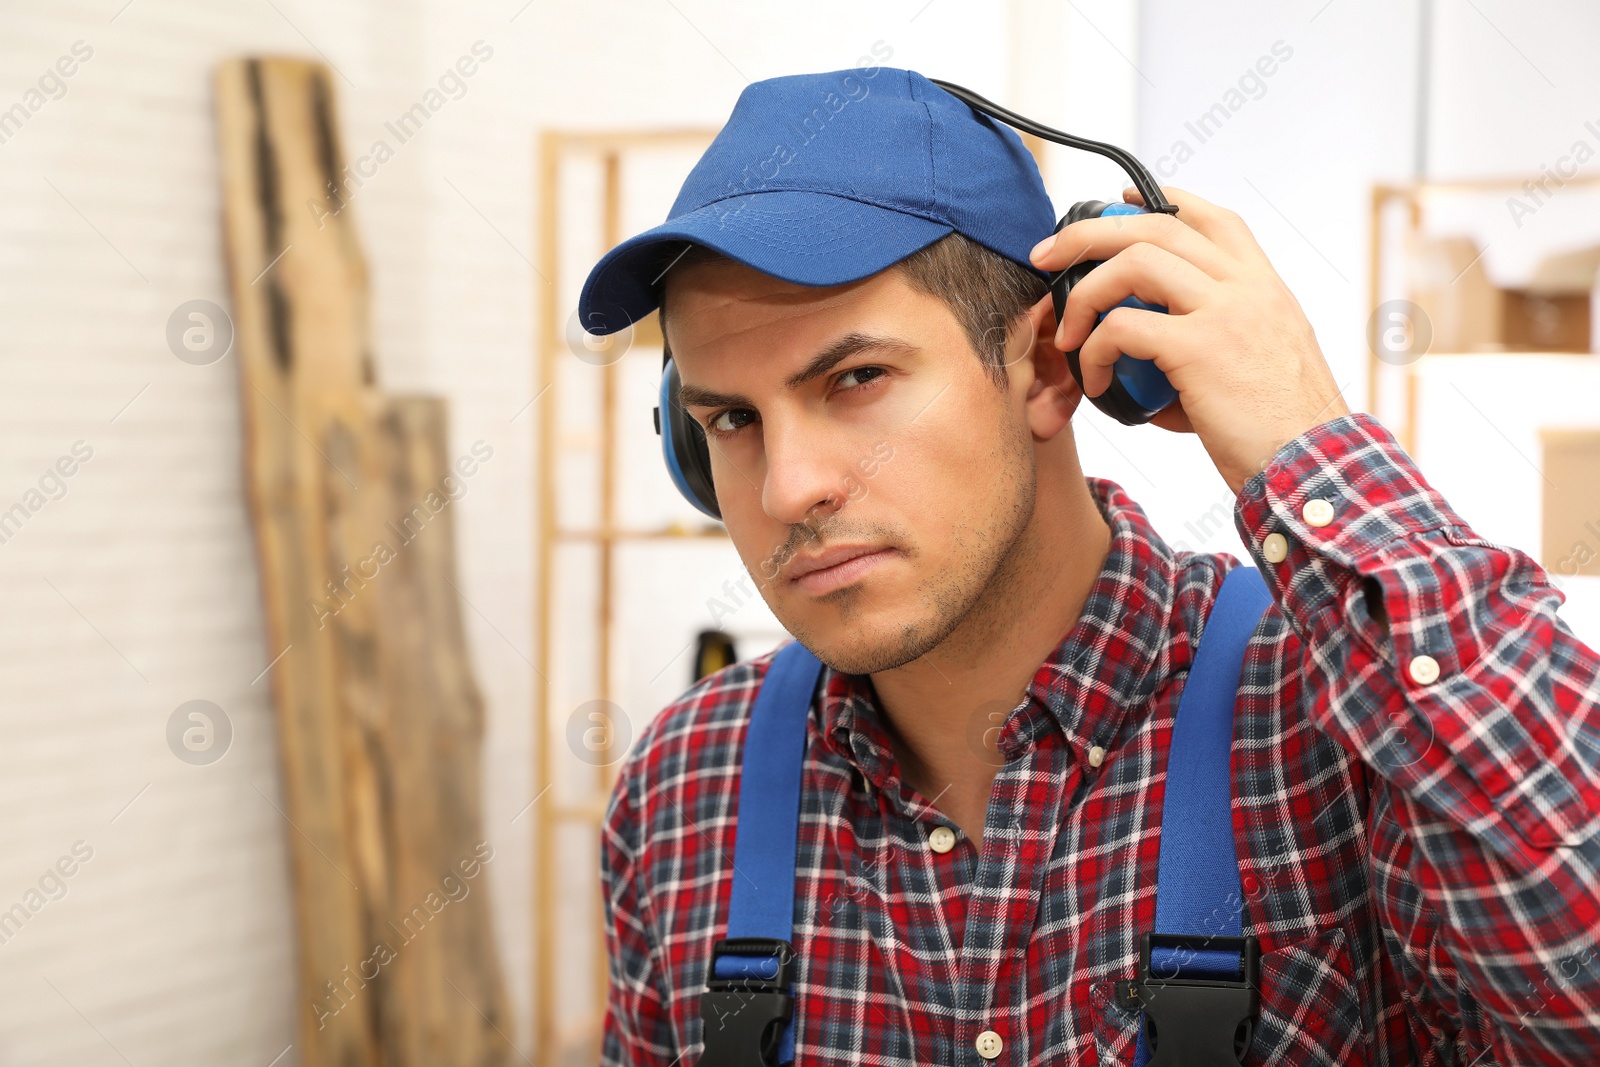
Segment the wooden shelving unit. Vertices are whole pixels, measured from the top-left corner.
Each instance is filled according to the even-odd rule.
[[[1416,237],[1421,231],[1428,200],[1431,194],[1465,194],[1522,191],[1527,181],[1549,181],[1546,175],[1532,174],[1505,177],[1451,181],[1428,181],[1394,185],[1378,183],[1372,190],[1369,220],[1369,236],[1367,398],[1367,410],[1384,418],[1385,392],[1383,366],[1379,355],[1378,323],[1372,315],[1383,301],[1385,289],[1383,271],[1390,233],[1384,222],[1386,210],[1396,203],[1405,206],[1406,237]],[[1416,457],[1419,384],[1415,362],[1396,369],[1404,381],[1399,417],[1389,415],[1384,419],[1407,452]],[[1578,177],[1563,180],[1561,187],[1600,187],[1600,177]]]
[[[599,454],[599,519],[591,528],[565,528],[559,514],[557,484],[561,456],[574,442],[559,435],[560,391],[559,360],[574,358],[564,335],[571,303],[562,304],[561,174],[564,163],[579,156],[599,161],[600,169],[600,247],[607,250],[622,240],[623,158],[630,152],[706,147],[717,132],[713,129],[585,133],[547,130],[539,138],[538,242],[542,280],[536,279],[540,324],[536,349],[538,390],[549,390],[540,407],[536,495],[539,515],[535,548],[537,583],[537,682],[534,712],[536,792],[555,785],[552,746],[559,744],[566,714],[551,684],[555,634],[573,635],[581,620],[559,618],[553,588],[556,549],[563,544],[586,543],[597,547],[598,610],[593,618],[596,671],[593,697],[611,700],[615,548],[628,542],[701,542],[727,537],[722,527],[619,528],[616,513],[619,359],[597,368],[602,377],[599,433],[582,443]],[[556,1007],[562,976],[556,967],[563,943],[580,935],[561,929],[558,913],[563,884],[598,886],[598,870],[573,871],[562,866],[556,839],[563,826],[591,827],[596,838],[616,771],[611,758],[600,758],[588,794],[575,799],[558,796],[534,804],[536,873],[533,932],[534,988],[534,1061],[543,1067],[598,1062],[602,1014],[563,1023]],[[602,910],[600,920],[587,943],[599,979],[596,1003],[603,1012],[607,978]],[[662,343],[655,315],[635,324],[634,346],[659,348]]]

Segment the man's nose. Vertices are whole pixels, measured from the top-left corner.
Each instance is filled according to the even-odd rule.
[[[766,467],[762,499],[764,512],[778,521],[793,525],[824,520],[843,505],[847,497],[843,465],[838,456],[839,440],[798,418],[763,422]]]

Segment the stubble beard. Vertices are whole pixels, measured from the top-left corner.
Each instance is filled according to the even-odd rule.
[[[829,595],[843,623],[824,633],[782,620],[798,641],[836,672],[864,675],[896,669],[935,652],[961,662],[978,661],[1003,633],[1006,614],[1016,612],[1016,598],[1038,581],[1035,539],[1027,537],[1037,495],[1037,469],[1028,432],[1015,424],[1006,436],[1006,453],[997,460],[996,476],[1011,489],[1006,498],[997,502],[990,524],[982,528],[963,526],[954,530],[951,570],[924,576],[910,602],[918,617],[881,638],[852,628],[851,623],[874,609],[869,583],[851,586]]]

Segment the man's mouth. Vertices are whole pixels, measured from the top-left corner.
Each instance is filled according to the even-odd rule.
[[[866,545],[847,545],[833,547],[823,552],[796,557],[787,569],[787,577],[797,589],[811,595],[820,595],[851,584],[882,563],[892,558],[898,552],[895,548]]]

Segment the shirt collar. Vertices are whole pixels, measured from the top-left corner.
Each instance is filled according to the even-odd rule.
[[[1053,728],[1061,731],[1067,743],[1083,755],[1093,746],[1112,750],[1128,717],[1142,718],[1147,703],[1175,668],[1174,655],[1186,655],[1172,630],[1176,580],[1176,554],[1157,534],[1141,507],[1109,479],[1086,477],[1086,484],[1111,529],[1111,545],[1079,618],[1038,668],[1018,709],[1009,715],[1003,710],[976,725],[979,732],[999,726],[998,747],[1007,759]],[[890,792],[898,775],[870,676],[839,673],[824,664],[820,723],[825,744],[860,768],[869,781]]]

